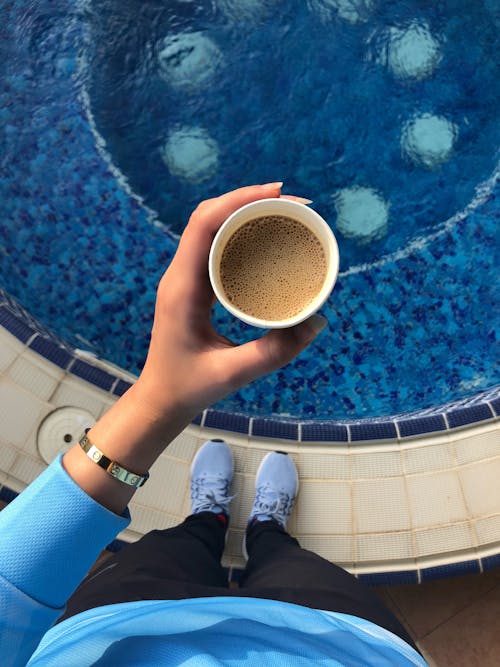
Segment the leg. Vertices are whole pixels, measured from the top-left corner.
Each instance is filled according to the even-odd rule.
[[[171,529],[151,531],[135,543],[129,544],[105,562],[94,572],[85,578],[68,601],[65,613],[58,622],[90,608],[122,602],[145,599],[177,599],[218,594],[218,587],[227,587],[227,577],[219,562],[224,548],[227,520],[208,510],[188,517],[182,524]]]
[[[254,522],[248,529],[246,543],[249,556],[248,564],[240,582],[241,593],[245,595],[277,599],[287,602],[318,609],[345,613],[369,620],[399,636],[416,649],[411,637],[393,614],[384,605],[370,589],[362,584],[351,574],[314,553],[301,548],[297,540],[289,535],[277,521]]]
[[[240,583],[241,592],[246,595],[279,600],[317,609],[344,613],[366,619],[393,632],[415,648],[410,636],[396,618],[371,591],[345,571],[314,553],[301,548],[298,542],[286,532],[286,525],[292,510],[299,486],[298,475],[292,459],[283,452],[272,452],[263,459],[256,476],[256,493],[246,534],[246,547],[249,557],[248,563]]]
[[[85,578],[68,601],[66,611],[58,622],[83,611],[97,606],[144,599],[178,599],[219,595],[222,587],[227,590],[227,579],[220,564],[228,521],[230,497],[228,493],[234,469],[232,452],[222,440],[213,440],[205,443],[196,454],[191,467],[191,515],[180,525],[171,529],[151,531],[137,542],[126,547]]]

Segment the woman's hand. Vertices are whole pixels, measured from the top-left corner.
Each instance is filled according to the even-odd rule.
[[[280,196],[281,183],[245,187],[201,203],[193,213],[183,234],[176,255],[159,283],[151,342],[146,364],[136,387],[142,389],[143,400],[160,413],[175,406],[193,418],[203,409],[244,385],[287,364],[307,346],[327,322],[318,315],[290,329],[273,330],[257,340],[238,346],[218,333],[212,325],[210,316],[215,300],[208,273],[208,257],[212,242],[219,228],[228,216],[241,206],[260,199]]]
[[[261,338],[239,346],[218,334],[211,324],[210,315],[215,299],[208,276],[208,260],[210,247],[217,231],[227,217],[238,208],[255,200],[280,196],[281,183],[243,188],[204,202],[195,210],[182,237],[176,254],[159,284],[151,342],[145,366],[138,380],[88,432],[89,440],[108,457],[130,471],[143,475],[168,445],[192,420],[203,409],[245,384],[288,363],[304,348],[326,324],[324,318],[315,316],[293,328],[272,331]],[[122,513],[136,489],[124,484],[93,463],[77,443],[63,458],[63,464],[70,477],[89,495],[113,512]]]

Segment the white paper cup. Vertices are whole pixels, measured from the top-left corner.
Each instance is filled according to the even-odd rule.
[[[209,256],[209,276],[215,295],[224,308],[236,317],[250,325],[263,328],[285,328],[294,326],[307,319],[322,307],[328,298],[332,291],[338,275],[339,265],[339,254],[337,242],[332,231],[324,219],[316,212],[304,204],[281,198],[269,198],[250,203],[235,211],[222,225],[218,231],[212,243]],[[253,317],[234,306],[228,299],[224,290],[220,275],[220,263],[225,246],[234,233],[242,226],[251,220],[262,217],[276,215],[288,217],[300,222],[312,231],[321,243],[325,254],[327,265],[327,272],[325,280],[321,289],[313,300],[299,313],[291,318],[279,320],[266,320]],[[286,293],[282,296],[286,300]]]

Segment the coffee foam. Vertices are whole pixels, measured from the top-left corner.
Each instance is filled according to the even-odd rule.
[[[283,216],[265,216],[251,220],[243,225],[231,236],[223,250],[220,265],[220,275],[223,288],[228,301],[245,313],[256,318],[268,320],[284,320],[295,316],[305,309],[318,294],[323,286],[327,273],[326,256],[321,242],[312,231],[299,221]]]

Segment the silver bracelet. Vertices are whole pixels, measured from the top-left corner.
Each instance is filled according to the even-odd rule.
[[[85,433],[79,441],[80,446],[90,459],[113,477],[126,484],[137,488],[142,487],[149,478],[149,472],[142,476],[127,470],[114,461],[105,456],[96,446],[92,444]]]

